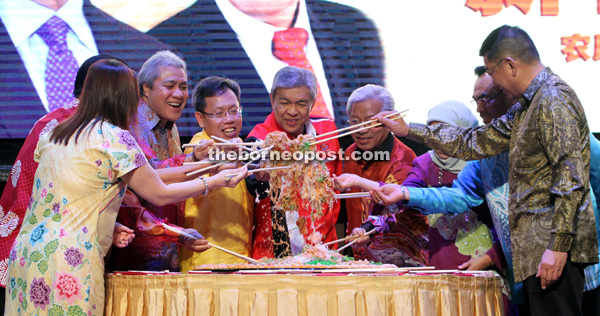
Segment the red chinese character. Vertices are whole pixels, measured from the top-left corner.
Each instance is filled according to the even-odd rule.
[[[471,9],[476,12],[480,12],[483,17],[494,15],[498,13],[502,10],[503,0],[466,0],[465,6]]]
[[[559,12],[558,0],[541,0],[541,15],[544,16],[557,16]]]
[[[567,46],[560,51],[566,56],[566,61],[569,62],[576,60],[579,58],[583,59],[585,62],[590,57],[585,51],[587,50],[590,40],[590,36],[582,36],[577,33],[570,37],[561,37],[561,44]]]
[[[595,35],[595,48],[594,53],[593,60],[596,61],[600,60],[600,35]]]
[[[504,3],[507,8],[512,5],[519,9],[523,14],[527,14],[529,12],[532,2],[532,0],[504,0]]]
[[[514,6],[524,14],[526,15],[530,10],[533,0],[466,0],[465,6],[476,12],[481,12],[482,17],[498,14],[502,9],[503,4],[506,7]],[[558,0],[540,0],[541,10],[541,16],[555,16],[559,14]],[[600,0],[598,0],[598,12],[600,15]]]

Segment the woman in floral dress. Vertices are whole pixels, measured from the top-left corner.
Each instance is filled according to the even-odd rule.
[[[112,59],[103,59],[91,65],[80,99],[80,105],[74,116],[40,138],[33,158],[40,163],[35,175],[32,195],[20,232],[10,253],[5,315],[103,315],[104,299],[103,258],[110,247],[117,211],[127,185],[144,198],[158,205],[180,201],[220,186],[234,186],[247,175],[245,171],[229,180],[224,175],[237,171],[225,170],[211,177],[166,185],[148,164],[141,150],[127,129],[136,113],[139,97],[136,79],[132,71],[122,62]]]

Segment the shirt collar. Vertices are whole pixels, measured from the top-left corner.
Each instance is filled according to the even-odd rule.
[[[269,24],[263,22],[242,12],[227,0],[215,0],[215,1],[221,12],[238,37],[246,37],[250,36],[261,44],[267,44],[270,48],[272,40],[275,31],[283,30],[287,28],[279,27],[275,27]],[[298,15],[294,27],[302,27],[310,33],[310,26],[308,14],[306,9],[305,0],[300,0]]]
[[[548,78],[554,74],[549,67],[544,68],[532,81],[525,91],[521,99],[524,99],[528,102],[519,102],[529,104],[538,90],[544,83]]]
[[[57,11],[48,8],[29,0],[0,0],[0,16],[16,48],[19,47],[35,33],[35,31],[54,15],[58,16],[68,24],[71,30],[82,43],[84,45],[89,48],[95,47],[94,39],[82,9],[83,4],[83,0],[69,0]]]
[[[144,102],[140,101],[138,108],[138,119],[141,130],[152,130],[160,123],[160,119],[156,113]]]

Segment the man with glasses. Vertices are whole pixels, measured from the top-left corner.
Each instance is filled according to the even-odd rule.
[[[488,73],[509,98],[519,100],[506,115],[484,126],[471,129],[458,129],[450,126],[428,127],[419,124],[391,121],[379,116],[379,120],[400,136],[406,136],[456,157],[473,160],[493,156],[509,150],[508,181],[509,185],[508,216],[510,227],[512,254],[515,281],[524,283],[525,300],[533,315],[581,315],[584,284],[584,267],[588,264],[598,262],[598,246],[594,214],[590,198],[589,172],[590,160],[590,134],[584,111],[574,91],[560,78],[542,64],[532,39],[521,28],[504,25],[491,32],[481,46],[480,52]],[[375,192],[378,198],[384,198]]]
[[[296,212],[285,212],[271,207],[270,199],[266,198],[260,201],[255,210],[255,231],[253,247],[253,258],[272,257],[281,257],[299,253],[305,244],[315,244],[336,240],[335,224],[339,214],[340,207],[339,202],[335,202],[331,208],[324,208],[322,215],[315,217],[313,224],[310,209],[302,207]],[[315,102],[317,94],[317,83],[316,78],[310,70],[289,66],[281,69],[275,75],[270,95],[272,111],[263,123],[257,125],[249,134],[249,138],[264,140],[269,133],[277,131],[286,133],[288,139],[294,139],[302,134],[306,134],[315,136],[337,130],[334,122],[329,119],[310,119],[309,114]],[[336,138],[318,145],[318,151],[339,153],[340,146]],[[342,163],[336,156],[334,160],[329,160],[326,165],[331,175],[342,173]],[[299,229],[298,223],[309,229]],[[315,231],[311,231],[314,223]]]
[[[185,212],[184,227],[190,227],[195,229],[199,232],[210,242],[246,256],[251,256],[251,249],[254,206],[254,198],[249,192],[246,182],[242,181],[235,188],[221,188],[213,189],[206,195],[200,195],[185,201]],[[205,78],[198,82],[193,92],[192,103],[196,111],[195,116],[199,125],[203,130],[195,135],[189,143],[195,144],[203,140],[210,140],[213,135],[234,142],[242,142],[238,137],[242,126],[242,108],[240,104],[240,88],[237,82],[226,78],[213,76]],[[237,263],[245,261],[215,249],[211,249],[202,253],[197,253],[184,248],[180,250],[182,272],[193,270],[195,266],[204,264]],[[191,147],[184,152],[191,152]]]
[[[510,101],[499,87],[493,84],[493,80],[486,72],[484,66],[479,66],[474,70],[477,77],[474,87],[473,98],[472,102],[483,121],[484,124],[489,124],[493,119],[498,118],[505,114],[512,105]]]

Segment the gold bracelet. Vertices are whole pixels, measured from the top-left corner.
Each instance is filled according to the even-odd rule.
[[[198,179],[202,180],[205,186],[205,190],[202,194],[205,196],[208,195],[208,191],[209,189],[207,181],[205,177],[201,176],[199,176]]]

